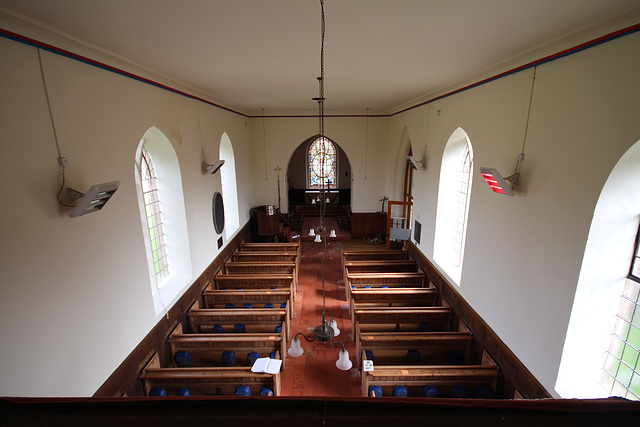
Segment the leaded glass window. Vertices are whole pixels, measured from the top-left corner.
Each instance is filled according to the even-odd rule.
[[[308,153],[308,188],[335,188],[337,175],[337,158],[335,146],[331,141],[321,136],[310,145]]]
[[[141,182],[147,222],[151,247],[154,271],[159,284],[168,276],[169,272],[168,260],[159,199],[158,184],[158,180],[155,168],[151,157],[148,151],[142,147]]]
[[[638,259],[639,255],[638,241],[640,234],[640,229],[637,236],[629,275],[628,275],[616,318],[616,322],[607,354],[602,376],[601,383],[611,396],[618,396],[633,400],[640,400],[640,280],[638,276]]]

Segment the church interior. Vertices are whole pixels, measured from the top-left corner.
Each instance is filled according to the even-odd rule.
[[[0,415],[11,425],[82,424],[95,421],[132,425],[150,421],[195,424],[214,419],[220,425],[308,422],[312,425],[419,422],[435,425],[533,425],[560,420],[570,426],[637,420],[640,402],[640,3],[636,0],[455,1],[389,0],[170,1],[0,0],[0,153],[4,200],[0,216],[1,315]],[[207,336],[234,325],[255,339],[279,346],[260,354],[283,363],[277,374],[255,373],[250,399],[231,380],[190,398],[152,395],[179,365],[173,344],[199,332]],[[387,347],[410,334],[439,334],[442,341],[458,339],[448,351],[422,350],[423,363],[415,362],[415,342],[397,350]],[[463,397],[451,378],[479,369],[489,380],[471,380]],[[432,364],[448,379],[396,383],[429,370]],[[237,365],[216,377],[247,375],[239,349]],[[240,309],[234,291],[244,291],[255,303]],[[241,317],[199,321],[209,310]],[[427,383],[439,385],[440,398],[427,399]],[[365,300],[381,294],[384,303]],[[445,364],[468,366],[449,371]]]

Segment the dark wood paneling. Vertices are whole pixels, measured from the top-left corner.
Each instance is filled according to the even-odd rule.
[[[386,235],[387,214],[378,212],[374,213],[352,213],[352,221],[351,234],[354,239],[371,237],[375,237],[379,234]]]
[[[169,366],[171,357],[166,341],[173,328],[179,323],[187,326],[186,314],[191,305],[197,300],[201,302],[203,290],[213,279],[217,271],[221,269],[225,261],[239,245],[241,241],[251,241],[251,230],[250,223],[247,223],[236,235],[203,272],[177,302],[169,309],[168,316],[165,315],[95,393],[93,397],[117,397],[125,395],[132,396],[144,396],[142,382],[137,379],[144,366],[154,353],[158,353],[163,366]]]
[[[477,347],[484,348],[500,366],[504,376],[503,380],[504,394],[512,396],[516,389],[526,398],[534,399],[541,398],[551,398],[550,394],[498,336],[437,269],[417,248],[410,240],[408,244],[408,251],[428,277],[440,292],[442,298],[447,301],[470,330],[476,339]]]

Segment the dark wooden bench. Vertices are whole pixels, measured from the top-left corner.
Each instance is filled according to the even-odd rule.
[[[444,365],[453,363],[447,357],[447,350],[461,351],[455,355],[456,359],[460,355],[464,356],[464,360],[455,360],[460,364],[468,364],[474,339],[472,333],[461,321],[457,331],[437,332],[363,332],[357,329],[355,337],[358,366],[361,366],[361,361],[370,359],[365,355],[367,350],[371,351],[376,366],[399,365],[407,364],[407,354],[409,350],[417,350],[420,354],[419,365]]]
[[[235,262],[228,260],[223,266],[223,274],[228,275],[240,274],[241,275],[253,275],[276,274],[281,274],[292,275],[294,282],[294,286],[297,286],[297,282],[298,276],[296,262]]]
[[[234,351],[239,366],[249,366],[245,363],[248,354],[253,351],[260,353],[260,357],[268,357],[273,352],[277,353],[276,359],[280,359],[286,350],[286,340],[281,333],[251,333],[229,334],[208,334],[203,333],[183,334],[182,324],[178,324],[174,329],[167,340],[172,358],[172,364],[176,364],[174,357],[178,351],[187,351],[191,360],[190,366],[195,367],[208,366],[212,367],[223,366],[222,355],[224,351]],[[283,368],[287,358],[283,358]]]
[[[353,250],[355,251],[348,250],[342,252],[342,258],[344,262],[353,261],[363,261],[386,260],[410,260],[411,258],[406,250]]]
[[[391,288],[351,289],[351,298],[349,302],[350,310],[350,317],[353,319],[355,315],[355,308],[395,307],[400,306],[437,306],[439,298],[439,291],[431,284],[426,288]]]
[[[235,396],[236,386],[243,385],[250,388],[252,396],[259,395],[261,388],[266,387],[273,390],[275,396],[279,396],[281,392],[281,374],[253,373],[250,367],[199,367],[161,368],[157,352],[144,367],[139,377],[143,382],[145,395],[149,395],[152,388],[157,387],[164,388],[169,396],[174,395],[177,388],[186,388],[194,396]]]
[[[425,386],[438,386],[439,397],[450,397],[452,388],[456,386],[464,386],[472,395],[475,388],[480,385],[491,387],[497,394],[498,390],[498,381],[501,376],[499,368],[490,356],[485,351],[480,365],[453,366],[449,365],[423,366],[415,366],[411,365],[374,367],[374,371],[362,372],[362,396],[369,396],[369,386],[380,386],[383,390],[383,396],[391,396],[393,386],[406,386],[410,397],[421,397],[421,389]]]

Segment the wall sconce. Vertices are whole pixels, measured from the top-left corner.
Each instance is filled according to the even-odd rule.
[[[202,166],[202,173],[206,175],[209,175],[214,174],[224,165],[225,161],[226,160],[219,160],[219,161],[212,165],[207,163],[208,162],[203,161]]]
[[[92,185],[85,194],[71,188],[67,188],[70,201],[73,202],[79,200],[69,215],[72,218],[95,212],[100,211],[110,199],[119,187],[120,183],[119,180],[107,183]]]
[[[492,191],[509,196],[514,196],[514,192],[512,191],[512,187],[506,182],[509,182],[515,185],[518,183],[520,174],[516,173],[507,177],[503,177],[497,169],[491,168],[481,167],[480,172],[483,177],[490,187]]]

